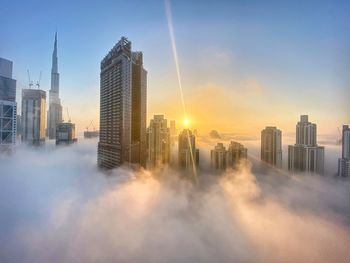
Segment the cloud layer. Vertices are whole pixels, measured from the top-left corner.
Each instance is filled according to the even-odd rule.
[[[151,174],[147,171],[133,172],[125,168],[116,169],[111,176],[100,173],[96,168],[96,141],[83,141],[76,145],[55,150],[53,145],[41,150],[19,148],[14,156],[0,158],[0,256],[1,262],[346,262],[350,257],[348,246],[350,242],[350,182],[327,177],[301,175],[293,177],[274,170],[258,167],[242,167],[238,172],[230,171],[218,178],[207,173],[202,173],[198,185],[193,185],[190,181],[181,179],[178,172],[168,169]]]

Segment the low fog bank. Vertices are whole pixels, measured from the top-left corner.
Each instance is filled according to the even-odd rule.
[[[84,140],[75,145],[55,149],[52,144],[40,150],[20,147],[14,156],[0,157],[0,262],[209,262],[346,262],[350,257],[350,181],[328,177],[301,175],[291,176],[286,173],[263,166],[253,158],[250,165],[241,167],[239,171],[229,171],[221,176],[213,176],[207,170],[199,176],[199,185],[193,185],[190,181],[181,179],[177,171],[166,169],[152,173],[148,171],[131,171],[125,167],[114,170],[109,176],[96,170],[96,140]]]

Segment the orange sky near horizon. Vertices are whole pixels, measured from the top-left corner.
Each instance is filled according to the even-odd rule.
[[[199,86],[189,89],[184,88],[184,94],[187,116],[190,121],[188,128],[192,129],[197,129],[201,134],[206,134],[215,129],[221,133],[233,133],[254,136],[259,136],[262,129],[266,126],[276,126],[285,133],[294,133],[296,124],[301,114],[308,114],[310,121],[318,124],[318,134],[330,134],[338,137],[338,132],[337,127],[341,127],[343,118],[347,116],[334,116],[333,112],[329,110],[329,114],[318,114],[317,109],[311,108],[309,111],[305,110],[301,111],[297,109],[297,104],[293,107],[285,105],[284,102],[277,103],[273,103],[268,90],[260,85],[256,80],[252,79],[241,83],[241,87],[240,92],[223,86],[215,85],[214,83],[203,86]],[[184,128],[183,121],[185,117],[182,106],[178,89],[175,84],[170,88],[160,91],[148,86],[147,121],[147,127],[151,118],[156,114],[162,114],[169,120],[176,120],[178,129]],[[97,87],[94,91],[95,95],[94,102],[85,100],[74,102],[74,107],[69,108],[72,121],[76,123],[77,132],[80,133],[85,130],[89,124],[93,119],[96,129],[98,129],[99,123],[99,90]],[[66,109],[63,114],[66,119]],[[152,95],[157,91],[157,95]]]

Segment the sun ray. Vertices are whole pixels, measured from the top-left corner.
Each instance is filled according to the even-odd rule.
[[[186,107],[184,97],[182,84],[181,77],[180,68],[178,58],[176,43],[172,19],[171,7],[170,0],[164,0],[165,6],[165,10],[167,21],[169,32],[171,43],[174,61],[175,63],[176,70],[180,94],[185,120],[188,120],[187,117]],[[188,133],[188,144],[190,148],[192,167],[195,180],[197,180],[196,169],[195,161],[194,159],[192,146]]]

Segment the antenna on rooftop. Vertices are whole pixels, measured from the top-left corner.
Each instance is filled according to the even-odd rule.
[[[29,89],[31,89],[33,85],[33,83],[30,78],[30,73],[28,68],[27,70],[29,85]]]
[[[69,124],[71,121],[69,113],[68,107],[66,108],[68,120]]]
[[[42,71],[40,71],[39,79],[36,84],[37,88],[40,89],[40,83],[42,75]]]

